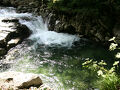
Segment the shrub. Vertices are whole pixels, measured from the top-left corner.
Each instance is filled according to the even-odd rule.
[[[101,90],[118,90],[119,87],[120,89],[120,79],[116,72],[115,72],[118,67],[119,61],[117,61],[114,63],[112,68],[108,69],[107,70],[107,65],[102,59],[101,62],[99,62],[87,59],[86,62],[85,62],[82,64],[84,68],[86,68],[92,71],[96,72],[97,76],[98,74],[99,79],[95,85],[97,89],[98,88]]]

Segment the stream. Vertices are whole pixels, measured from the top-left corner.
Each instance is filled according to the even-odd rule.
[[[94,73],[90,73],[86,70],[82,68],[82,62],[83,62],[87,59],[102,60],[106,60],[106,61],[114,59],[114,54],[109,51],[103,48],[103,47],[89,41],[89,40],[82,38],[80,38],[76,35],[72,35],[65,33],[58,33],[53,31],[49,31],[47,27],[47,22],[48,21],[44,22],[41,16],[36,16],[32,14],[28,13],[16,13],[15,9],[11,7],[7,8],[4,8],[0,9],[0,18],[17,18],[21,24],[25,24],[32,32],[32,35],[20,44],[13,48],[9,50],[8,54],[6,56],[2,61],[9,64],[9,65],[6,70],[3,66],[0,71],[2,72],[5,71],[16,71],[28,73],[34,73],[39,74],[44,83],[55,90],[89,90],[95,86],[93,86],[97,79],[96,75]]]

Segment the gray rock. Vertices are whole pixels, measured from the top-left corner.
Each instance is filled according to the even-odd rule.
[[[17,89],[29,89],[31,87],[40,87],[41,84],[42,86],[42,81],[38,75],[36,74],[26,73],[28,74],[19,72],[8,71],[10,72],[6,72],[0,73],[0,89],[4,88],[5,90],[12,89],[16,90]]]

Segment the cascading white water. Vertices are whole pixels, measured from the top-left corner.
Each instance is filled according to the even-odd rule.
[[[32,34],[29,38],[29,39],[34,40],[37,42],[35,43],[42,44],[52,46],[57,45],[63,47],[71,47],[73,43],[74,42],[79,40],[80,38],[78,36],[74,35],[67,34],[63,33],[59,33],[52,31],[48,31],[47,24],[48,23],[44,23],[42,18],[43,17],[39,16],[36,17],[29,13],[16,13],[15,9],[13,8],[6,8],[8,9],[4,9],[0,10],[0,17],[3,19],[11,18],[15,18],[19,19],[21,24],[25,24],[33,33]],[[23,18],[28,18],[31,20],[26,20]]]
[[[15,8],[9,7],[10,8],[6,8],[0,7],[1,11],[0,9],[0,18],[3,19],[8,19],[15,18],[19,19],[23,17],[28,17],[29,18],[33,15],[29,13],[16,13]]]
[[[34,20],[29,21],[21,20],[20,21],[21,23],[26,25],[33,33],[29,38],[32,40],[37,40],[35,41],[39,44],[42,44],[51,46],[58,45],[56,46],[67,47],[71,47],[73,44],[73,42],[77,41],[81,38],[77,37],[79,36],[62,33],[58,33],[53,31],[48,31],[47,24],[48,23],[44,23],[42,18],[39,16],[37,17],[35,17]]]

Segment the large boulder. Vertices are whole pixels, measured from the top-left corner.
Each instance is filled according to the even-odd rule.
[[[16,90],[17,89],[29,89],[31,87],[40,87],[42,85],[42,81],[38,75],[37,74],[25,73],[10,71],[8,72],[6,72],[0,73],[0,90],[2,89],[7,90],[12,89]]]

